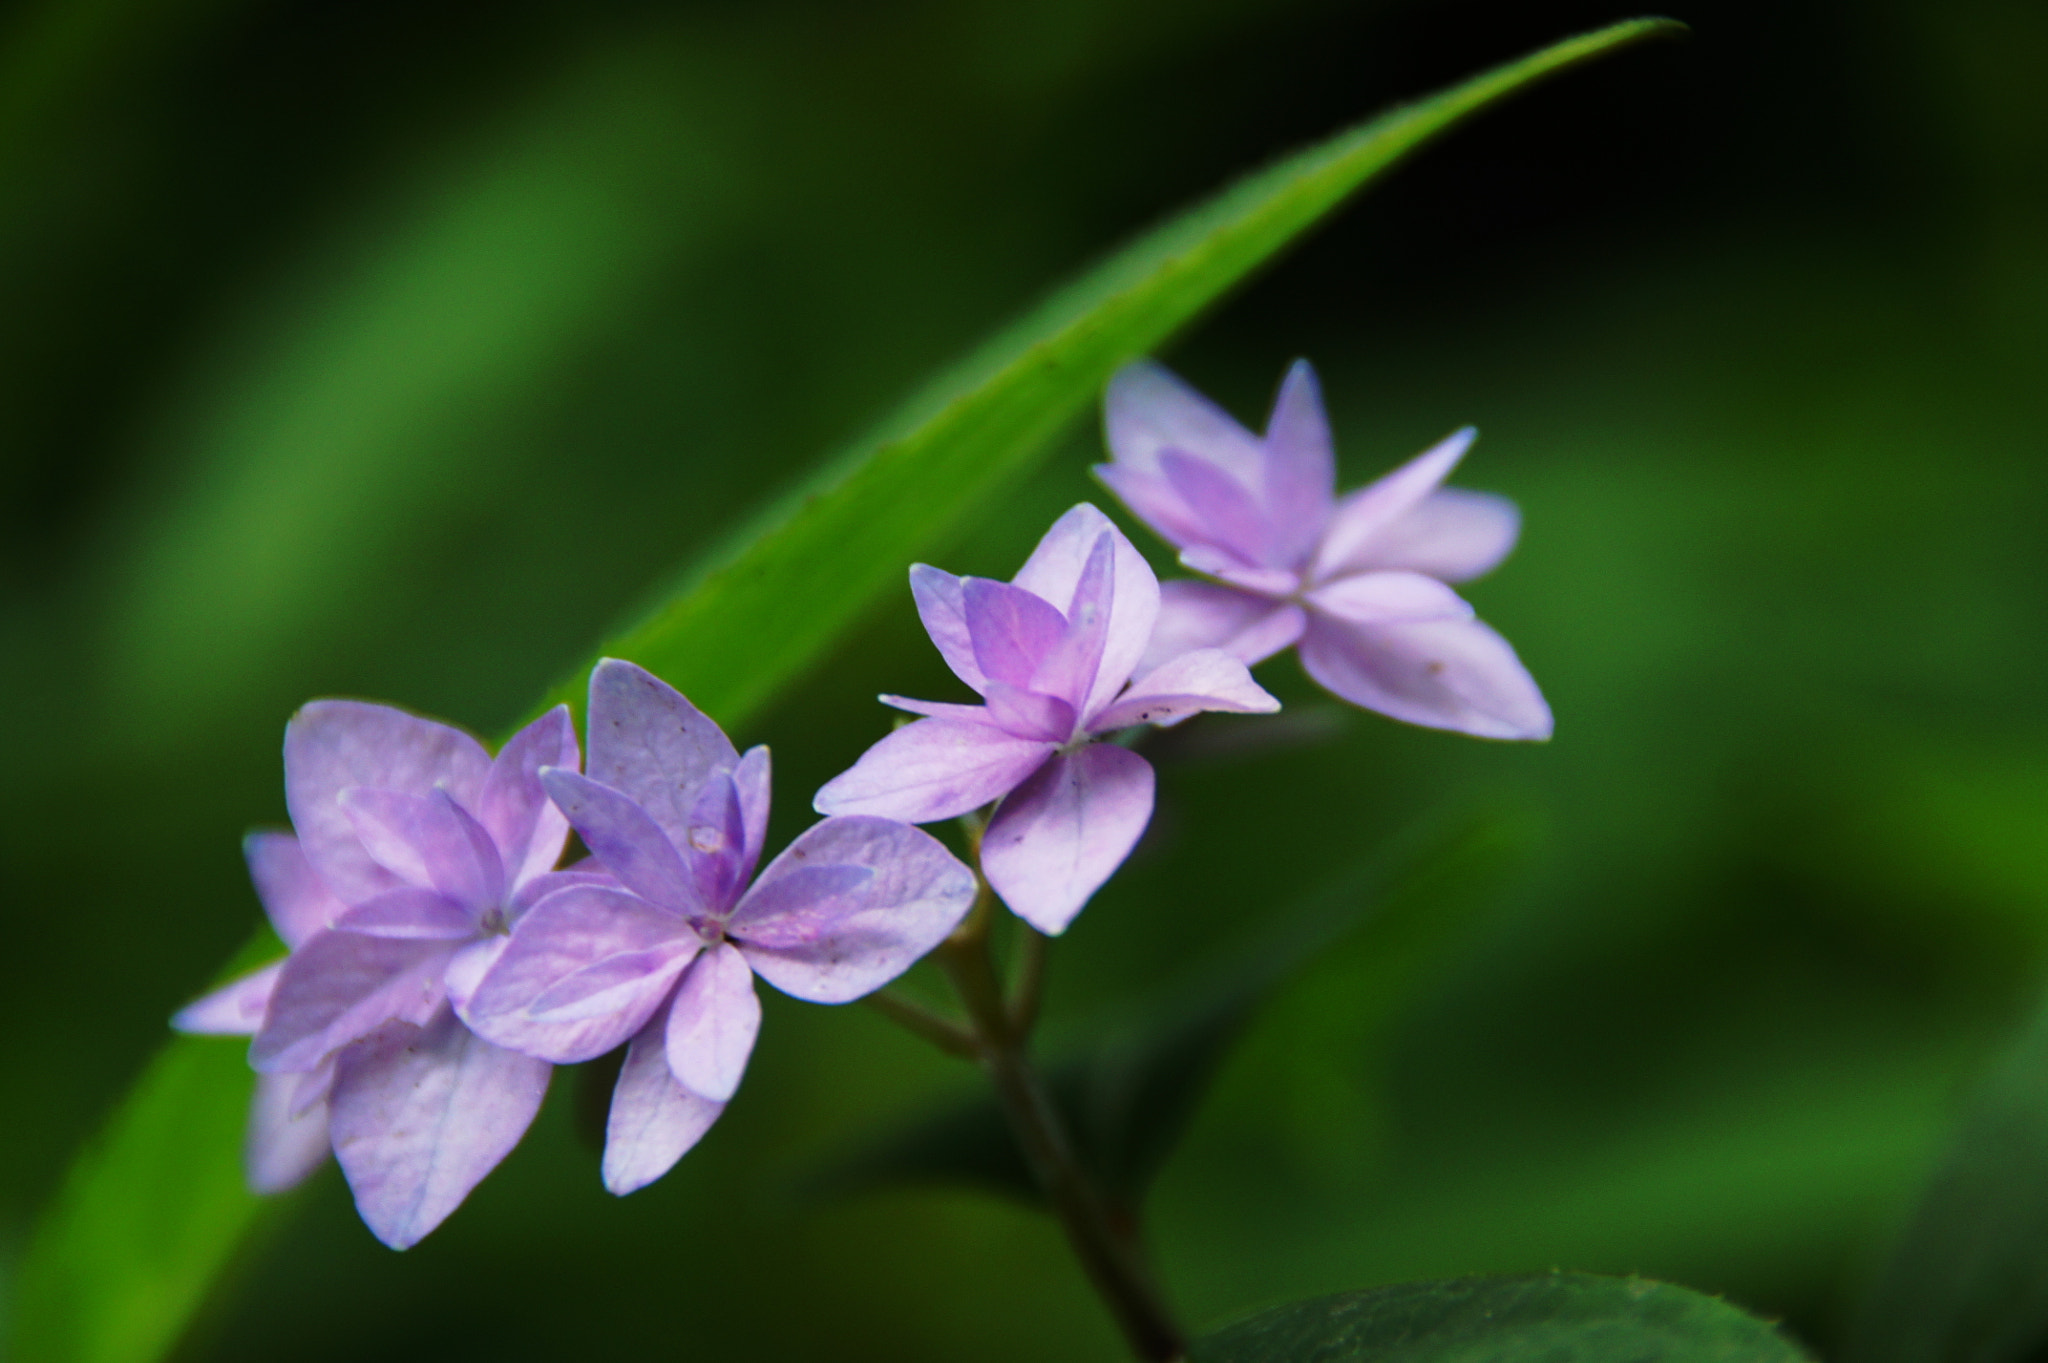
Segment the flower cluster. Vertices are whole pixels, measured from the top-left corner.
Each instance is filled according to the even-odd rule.
[[[261,1192],[291,1187],[333,1151],[374,1234],[402,1249],[435,1228],[517,1143],[540,1107],[552,1068],[626,1048],[608,1119],[602,1179],[621,1195],[658,1178],[702,1137],[737,1091],[761,1023],[755,977],[800,1000],[842,1004],[885,986],[954,931],[976,898],[977,873],[916,825],[990,809],[973,846],[986,887],[1040,933],[1060,934],[1129,854],[1152,815],[1155,773],[1121,737],[1207,711],[1266,713],[1279,708],[1246,667],[1296,643],[1309,675],[1344,698],[1402,719],[1494,737],[1547,737],[1550,713],[1512,651],[1447,585],[1491,568],[1513,544],[1517,518],[1505,501],[1437,486],[1471,440],[1465,431],[1373,485],[1337,500],[1328,430],[1308,366],[1289,372],[1264,438],[1254,437],[1158,366],[1135,364],[1110,386],[1106,482],[1206,580],[1161,583],[1119,528],[1086,503],[1062,516],[1009,583],[913,566],[912,595],[934,645],[980,704],[881,698],[919,717],[880,741],[814,797],[823,818],[760,871],[771,799],[768,750],[741,752],[676,690],[635,664],[607,659],[590,676],[586,766],[566,707],[542,715],[492,756],[466,732],[384,706],[348,701],[311,702],[287,725],[284,774],[293,832],[252,834],[244,848],[261,901],[290,955],[195,1002],[173,1021],[187,1032],[248,1035],[258,1080],[246,1153],[250,1183]],[[558,870],[572,827],[592,855]]]

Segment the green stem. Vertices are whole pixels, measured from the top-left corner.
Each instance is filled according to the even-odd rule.
[[[975,1036],[964,1027],[912,1000],[887,990],[866,995],[862,1002],[953,1056],[971,1061],[979,1061],[980,1047]]]

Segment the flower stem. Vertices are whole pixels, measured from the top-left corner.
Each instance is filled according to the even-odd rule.
[[[1027,936],[1020,992],[1015,1004],[1007,1002],[989,950],[988,932],[994,897],[984,881],[976,903],[960,927],[934,952],[934,959],[955,986],[970,1020],[981,1066],[989,1076],[1017,1141],[1091,1282],[1111,1310],[1136,1356],[1148,1363],[1171,1363],[1185,1355],[1185,1336],[1166,1309],[1147,1265],[1131,1240],[1118,1234],[1104,1200],[1078,1161],[1063,1122],[1029,1059],[1026,1042],[1036,1010],[1037,980],[1041,977],[1044,940],[1034,933]]]
[[[971,1061],[979,1061],[980,1045],[975,1035],[954,1021],[912,1000],[887,990],[865,995],[862,1002],[953,1056]]]

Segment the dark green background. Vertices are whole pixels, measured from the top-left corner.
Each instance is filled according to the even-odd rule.
[[[1675,9],[1697,35],[1569,76],[1432,148],[1208,322],[1169,360],[1248,418],[1295,354],[1320,365],[1352,484],[1469,420],[1483,435],[1460,480],[1512,494],[1527,515],[1523,548],[1471,597],[1518,645],[1559,715],[1548,747],[1490,746],[1337,709],[1282,659],[1261,672],[1294,716],[1260,730],[1219,722],[1163,756],[1156,834],[1057,949],[1048,1030],[1071,1039],[1136,992],[1258,943],[1262,922],[1349,858],[1446,807],[1509,810],[1531,851],[1464,929],[1393,984],[1370,960],[1336,957],[1266,1015],[1164,1175],[1151,1222],[1166,1280],[1198,1326],[1286,1298],[1420,1276],[1553,1267],[1644,1272],[1731,1294],[1824,1345],[1974,1073],[2034,994],[2048,944],[2048,466],[2048,12],[2024,1],[1699,3]],[[0,1280],[65,1160],[253,921],[238,834],[283,815],[277,741],[292,706],[312,694],[370,695],[498,732],[701,545],[1042,289],[1162,212],[1337,124],[1622,12],[1593,5],[1206,0],[631,4],[65,2],[0,7],[0,684],[12,755],[1,790]],[[1046,1221],[960,1189],[807,1199],[805,1177],[840,1151],[973,1081],[867,1013],[774,1000],[741,1101],[675,1174],[621,1203],[576,1135],[569,1073],[527,1142],[437,1235],[400,1257],[368,1237],[331,1170],[269,1227],[188,1346],[190,1358],[1115,1358],[1119,1346]],[[886,728],[874,691],[954,696],[903,595],[743,740],[776,747],[778,842],[804,825],[809,793]],[[1006,576],[1052,516],[1093,489],[1091,429],[945,563]]]

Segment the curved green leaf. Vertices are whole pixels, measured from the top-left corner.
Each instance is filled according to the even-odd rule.
[[[1201,1339],[1190,1350],[1189,1363],[1471,1363],[1511,1358],[1532,1363],[1801,1363],[1804,1355],[1770,1325],[1717,1299],[1680,1287],[1643,1279],[1555,1273],[1523,1277],[1473,1278],[1403,1284],[1314,1299],[1267,1311]]]

